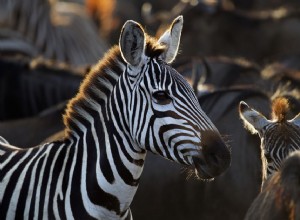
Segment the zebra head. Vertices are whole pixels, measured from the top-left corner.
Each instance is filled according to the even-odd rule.
[[[193,165],[197,174],[200,178],[210,179],[220,174],[228,168],[231,158],[229,149],[223,141],[217,129],[201,108],[192,88],[183,77],[174,69],[170,65],[177,55],[183,23],[183,17],[179,16],[173,22],[167,31],[157,40],[146,35],[140,25],[133,21],[127,21],[124,25],[121,34],[119,44],[122,56],[126,64],[126,69],[121,77],[125,83],[127,95],[124,98],[128,114],[128,126],[135,145],[144,150],[148,150],[169,159],[187,165]]]
[[[261,140],[261,147],[263,154],[263,159],[267,164],[267,175],[270,175],[279,170],[281,166],[282,162],[290,153],[299,149],[300,147],[300,113],[291,120],[286,120],[286,115],[288,108],[288,103],[286,99],[282,98],[278,98],[273,102],[272,109],[272,118],[273,119],[269,120],[263,115],[254,109],[250,107],[244,102],[240,102],[239,110],[240,116],[244,123],[246,128],[253,133],[257,133]]]

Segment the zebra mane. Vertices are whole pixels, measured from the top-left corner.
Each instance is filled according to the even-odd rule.
[[[63,119],[66,128],[65,133],[68,136],[71,130],[71,126],[70,125],[73,118],[79,115],[78,109],[89,105],[90,99],[96,91],[98,98],[105,100],[109,96],[118,80],[121,74],[125,71],[126,63],[123,58],[121,54],[120,47],[115,44],[104,56],[90,71],[86,76],[83,81],[76,96],[70,100],[67,106]],[[145,53],[149,58],[157,57],[165,51],[165,46],[158,44],[156,39],[147,35],[146,36],[146,40]],[[98,103],[101,105],[106,105],[102,103]]]
[[[273,121],[274,119],[278,121],[279,122],[284,122],[286,120],[286,116],[289,110],[289,104],[287,99],[283,97],[279,97],[274,100],[273,99],[272,106],[272,117]]]

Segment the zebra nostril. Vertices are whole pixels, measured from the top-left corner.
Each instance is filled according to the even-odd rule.
[[[207,160],[209,160],[211,164],[217,165],[220,164],[220,160],[218,156],[219,155],[217,155],[213,153],[209,153],[211,154],[207,155]]]
[[[206,162],[207,160],[207,164],[217,170],[224,170],[229,166],[231,159],[230,151],[217,132],[211,131],[206,131],[202,133],[203,138],[201,142],[203,149],[202,149]]]
[[[219,175],[225,171],[229,166],[231,162],[231,157],[230,150],[221,138],[218,132],[214,131],[202,131],[201,134],[202,139],[200,144],[201,146],[200,154],[196,156],[192,157],[197,173],[200,178],[207,179],[215,177]]]
[[[210,146],[205,144],[203,145],[202,146],[203,152],[205,156],[205,160],[208,164],[213,165],[218,165],[222,159],[220,158],[219,157],[216,152],[215,153],[213,149],[211,148],[216,145]]]

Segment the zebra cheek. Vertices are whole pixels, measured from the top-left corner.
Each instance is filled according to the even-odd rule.
[[[171,117],[173,116],[173,111],[174,113],[175,109],[172,103],[171,103],[164,105],[160,105],[154,102],[152,102],[152,108],[154,116],[155,117],[160,118],[168,116]]]

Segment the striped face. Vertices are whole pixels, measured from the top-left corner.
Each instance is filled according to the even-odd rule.
[[[183,164],[195,166],[199,176],[203,178],[211,178],[223,172],[230,165],[230,153],[216,128],[207,116],[202,110],[194,93],[191,87],[183,77],[174,69],[169,64],[174,58],[177,52],[182,24],[182,17],[175,19],[169,30],[155,43],[159,46],[155,50],[153,45],[145,44],[143,30],[136,23],[126,28],[126,23],[121,35],[120,44],[122,55],[127,64],[126,72],[121,76],[121,82],[118,84],[124,84],[127,89],[125,99],[129,102],[125,104],[128,115],[128,122],[131,136],[138,147],[160,155],[171,160],[179,162]],[[131,45],[127,45],[127,43],[137,41]],[[133,51],[126,51],[133,47]]]
[[[265,159],[267,163],[267,175],[270,175],[279,170],[284,159],[292,152],[300,149],[300,114],[299,114],[291,120],[284,119],[279,121],[278,119],[269,120],[264,116],[255,110],[249,107],[245,102],[240,102],[240,115],[246,126],[252,133],[256,133],[260,136],[261,142],[261,146]]]
[[[268,165],[267,168],[267,174],[269,175],[274,173],[274,172],[279,170],[283,161],[290,153],[300,149],[300,128],[292,122],[288,121],[283,123],[272,122],[265,127],[262,131],[262,142],[261,142]]]
[[[143,72],[135,79],[127,80],[135,82],[131,86],[132,90],[130,95],[131,99],[128,111],[134,113],[129,115],[131,124],[130,131],[136,142],[141,147],[173,160],[188,164],[192,163],[191,159],[188,155],[196,154],[200,151],[201,139],[201,131],[209,131],[218,134],[218,132],[210,120],[201,109],[194,93],[191,87],[183,77],[167,64],[160,60],[150,58],[143,68]]]

